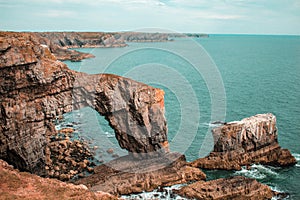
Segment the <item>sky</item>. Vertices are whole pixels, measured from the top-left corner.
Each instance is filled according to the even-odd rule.
[[[11,31],[130,31],[143,30],[150,27],[154,30],[162,30],[156,32],[171,32],[221,34],[275,34],[300,35],[300,0],[0,0],[0,30]]]

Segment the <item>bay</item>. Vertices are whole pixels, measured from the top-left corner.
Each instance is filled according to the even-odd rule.
[[[276,114],[280,145],[284,148],[288,148],[299,161],[300,157],[300,106],[300,37],[296,36],[230,35],[210,35],[210,38],[186,39],[176,39],[172,42],[154,43],[129,43],[129,47],[119,48],[104,48],[82,49],[77,50],[94,54],[97,57],[79,62],[66,62],[71,69],[92,74],[101,73],[112,73],[131,78],[165,90],[165,104],[169,130],[168,137],[172,151],[178,151],[185,154],[189,161],[196,159],[209,153],[213,145],[210,132],[212,126],[211,122],[218,120],[234,121],[260,113],[270,113]],[[300,164],[287,168],[274,168],[266,166],[256,165],[250,170],[244,169],[238,172],[207,171],[208,179],[234,175],[242,175],[254,178],[269,185],[274,189],[290,193],[289,199],[300,199]],[[95,145],[104,148],[99,150],[102,155],[101,159],[106,162],[112,159],[109,155],[105,155],[105,149],[114,148],[119,155],[125,155],[126,151],[120,149],[113,135],[113,131],[104,119],[91,109],[85,109],[67,114],[70,121],[79,120],[81,125],[79,128],[81,137],[88,138]]]

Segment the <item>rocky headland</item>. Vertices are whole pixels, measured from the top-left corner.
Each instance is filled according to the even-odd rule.
[[[64,113],[88,106],[92,107],[107,119],[110,125],[115,131],[116,137],[121,147],[126,149],[135,156],[146,156],[150,154],[158,154],[168,151],[167,128],[164,113],[164,91],[126,78],[108,74],[90,75],[69,70],[65,64],[58,61],[49,48],[39,42],[39,37],[29,33],[14,33],[0,32],[0,93],[1,97],[0,112],[0,139],[1,143],[0,150],[0,157],[19,169],[42,175],[46,173],[45,169],[48,154],[46,148],[50,143],[50,137],[57,134],[53,121]]]
[[[263,114],[248,118],[238,122],[227,123],[213,130],[215,144],[213,152],[207,157],[188,163],[183,155],[169,151],[167,135],[167,124],[164,114],[164,92],[160,89],[156,88],[119,76],[108,74],[102,74],[90,75],[73,71],[57,59],[55,51],[50,45],[55,45],[62,49],[77,46],[79,41],[74,40],[65,44],[58,44],[55,36],[49,39],[35,33],[22,33],[0,32],[0,158],[7,162],[0,160],[1,198],[35,198],[44,199],[48,197],[63,198],[82,197],[86,199],[114,199],[119,195],[151,191],[158,188],[183,183],[187,185],[179,190],[178,194],[189,198],[204,199],[269,199],[276,194],[267,186],[259,183],[255,180],[241,177],[205,181],[206,175],[198,168],[239,170],[242,166],[257,163],[284,166],[294,165],[296,161],[289,151],[280,147],[277,140],[276,117],[271,114]],[[55,130],[54,121],[65,113],[88,106],[104,116],[114,130],[120,146],[129,152],[128,156],[118,158],[110,162],[94,167],[88,159],[92,154],[84,142],[70,139],[73,129]],[[87,169],[92,175],[75,181],[76,186],[52,179],[39,177],[28,173],[34,173],[44,177],[51,177],[66,181]],[[48,193],[45,198],[45,187]]]
[[[63,61],[68,60],[76,62],[85,59],[94,57],[94,55],[87,53],[80,52],[72,49],[73,48],[103,48],[124,47],[128,46],[127,42],[162,42],[173,41],[169,38],[180,37],[208,37],[208,34],[200,34],[160,33],[133,32],[115,32],[111,33],[99,32],[32,32],[33,37],[38,38],[40,43],[47,46],[55,56],[59,60]]]

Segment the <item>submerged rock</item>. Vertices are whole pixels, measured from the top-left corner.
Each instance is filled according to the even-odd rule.
[[[287,149],[283,149],[279,146],[277,136],[276,117],[272,114],[259,114],[252,117],[243,119],[244,120],[229,123],[213,129],[212,131],[215,143],[214,149],[207,157],[198,159],[190,163],[191,166],[207,169],[241,170],[241,166],[247,166],[256,163],[278,166],[287,166],[296,164],[296,160]]]

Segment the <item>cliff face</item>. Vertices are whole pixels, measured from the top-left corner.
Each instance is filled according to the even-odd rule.
[[[45,156],[45,148],[48,144],[47,138],[56,133],[53,121],[56,117],[73,110],[88,106],[92,107],[105,117],[114,130],[121,147],[137,155],[146,155],[167,151],[167,129],[164,114],[164,106],[163,91],[132,80],[113,75],[104,74],[90,75],[75,72],[68,69],[66,65],[58,61],[47,46],[39,44],[40,38],[30,33],[14,33],[0,32],[0,39],[0,123],[0,157],[20,169],[40,174],[44,174]]]
[[[258,163],[279,166],[288,166],[296,163],[295,159],[287,149],[281,149],[278,143],[277,136],[276,117],[271,114],[261,114],[248,118],[246,118],[240,121],[228,123],[212,130],[215,142],[214,149],[207,157],[198,159],[198,160],[192,162],[191,165],[207,169],[215,169],[240,170],[242,166]]]
[[[69,48],[92,48],[99,47],[103,48],[116,47],[124,47],[128,45],[124,42],[157,42],[168,41],[168,34],[158,33],[142,33],[130,32],[114,33],[92,32],[37,32],[33,34],[38,38],[40,43],[48,46],[58,60],[64,60],[79,61],[83,59],[94,57],[92,54],[79,52],[74,50],[70,50]]]
[[[135,32],[123,32],[121,33],[116,33],[116,35],[115,36],[127,42],[164,42],[169,41],[169,34],[165,33],[153,33]]]
[[[51,42],[61,47],[68,48],[75,48],[106,47],[122,47],[127,46],[123,39],[111,33],[95,32],[37,32],[36,34],[41,37],[49,39]]]

